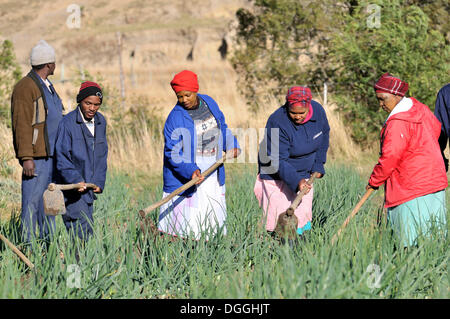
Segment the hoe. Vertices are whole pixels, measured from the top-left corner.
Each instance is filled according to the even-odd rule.
[[[149,217],[147,216],[150,212],[168,202],[174,197],[179,194],[193,186],[199,179],[199,177],[196,177],[180,187],[167,196],[161,200],[144,209],[139,211],[139,214],[142,220],[141,223],[141,229],[144,233],[149,232],[152,234],[158,234],[158,231],[156,227]],[[202,174],[205,178],[213,172],[228,159],[231,158],[225,154],[204,172]]]
[[[44,210],[45,214],[50,216],[63,215],[66,211],[64,198],[62,190],[69,190],[81,188],[83,184],[63,184],[65,185],[50,183],[47,189],[43,194]],[[94,189],[97,188],[96,184],[86,183],[85,187]]]
[[[295,209],[297,208],[301,201],[303,196],[308,192],[304,189],[304,190],[300,191],[288,209],[284,212],[278,216],[277,223],[275,230],[275,233],[281,238],[286,238],[292,240],[298,237],[298,235],[296,231],[298,226],[298,219],[294,213]],[[315,171],[311,176],[307,182],[311,186],[318,174]]]

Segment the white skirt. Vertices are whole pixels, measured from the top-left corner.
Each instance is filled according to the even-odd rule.
[[[220,227],[222,230],[222,234],[226,234],[226,225],[225,227],[226,213],[225,185],[221,186],[219,185],[217,169],[206,178],[201,184],[196,186],[196,190],[191,197],[180,196],[176,196],[167,203],[160,207],[160,211],[158,225],[158,229],[162,232],[175,236],[186,238],[200,239],[202,235],[208,240],[209,236],[215,235]],[[216,157],[201,157],[197,156],[196,163],[202,173],[216,162]],[[163,192],[163,198],[171,194]]]

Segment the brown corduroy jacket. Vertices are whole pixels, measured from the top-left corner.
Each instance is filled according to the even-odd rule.
[[[38,157],[45,157],[48,155],[49,143],[46,127],[47,109],[47,105],[44,94],[40,85],[36,73],[30,71],[28,75],[21,79],[14,87],[11,98],[11,113],[12,123],[13,141],[16,157],[22,161]]]

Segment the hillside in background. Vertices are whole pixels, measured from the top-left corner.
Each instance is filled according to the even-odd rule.
[[[119,52],[117,32],[121,32],[122,40],[121,58],[125,76],[124,80],[126,97],[137,95],[143,95],[149,98],[151,106],[162,110],[164,116],[174,104],[174,96],[169,84],[174,74],[186,68],[198,73],[202,91],[216,97],[222,104],[230,119],[234,116],[232,110],[241,102],[234,86],[235,75],[230,63],[222,59],[219,49],[224,38],[230,42],[231,31],[236,9],[246,5],[247,1],[237,0],[220,1],[216,0],[164,1],[77,1],[81,11],[80,28],[71,28],[71,12],[66,12],[73,1],[31,1],[0,1],[0,20],[1,40],[8,39],[12,40],[18,60],[25,74],[29,68],[29,54],[32,46],[42,38],[56,48],[57,64],[56,72],[52,79],[67,108],[72,110],[83,71],[100,78],[120,92]],[[192,60],[187,59],[191,52]]]
[[[87,72],[109,89],[105,101],[119,102],[121,94],[118,31],[121,35],[122,47],[120,54],[124,75],[124,91],[127,103],[114,103],[111,111],[118,113],[137,104],[143,104],[164,119],[175,103],[175,98],[169,83],[175,74],[184,69],[190,69],[199,75],[200,91],[215,98],[226,116],[229,126],[233,128],[264,127],[267,116],[283,102],[274,98],[260,114],[250,114],[248,106],[236,87],[237,76],[229,61],[223,58],[219,49],[225,39],[228,45],[228,57],[231,50],[236,24],[235,12],[240,8],[250,6],[247,0],[228,0],[150,1],[77,1],[81,11],[80,28],[70,28],[72,11],[68,11],[73,0],[45,1],[4,1],[0,2],[0,40],[8,39],[13,42],[17,59],[24,75],[29,71],[29,51],[40,39],[44,39],[54,46],[57,54],[57,65],[55,73],[51,78],[67,110],[73,109],[80,82]],[[322,100],[320,91],[314,98]]]
[[[82,80],[90,78],[100,83],[105,90],[104,104],[100,110],[108,119],[110,152],[108,159],[109,167],[133,173],[139,172],[149,178],[159,180],[162,172],[162,123],[175,103],[175,96],[169,83],[175,74],[184,69],[190,69],[199,75],[200,93],[205,93],[213,97],[219,104],[231,129],[244,135],[238,136],[246,157],[241,157],[244,162],[250,159],[256,164],[257,141],[248,137],[248,130],[264,128],[268,116],[285,101],[270,96],[266,106],[256,114],[250,112],[248,103],[239,92],[236,73],[228,59],[231,53],[236,27],[236,10],[250,5],[246,0],[132,1],[76,1],[80,9],[80,28],[70,28],[73,24],[72,0],[61,0],[55,1],[1,0],[0,5],[0,42],[7,39],[13,42],[15,53],[24,75],[29,71],[29,56],[31,49],[40,39],[44,39],[55,48],[57,61],[56,72],[51,78],[68,112],[75,107],[75,98]],[[0,125],[0,136],[4,142],[0,147],[0,179],[5,195],[0,202],[0,206],[8,215],[12,207],[20,206],[20,183],[21,169],[14,155],[10,129]],[[332,132],[329,155],[330,160],[338,158],[353,162],[363,172],[373,167],[373,160],[361,155],[359,149],[351,140],[348,131],[342,122],[329,95],[326,108]],[[313,98],[323,103],[322,91],[313,89]],[[225,40],[228,46],[227,55],[223,56],[219,49]],[[124,88],[122,92],[120,72],[120,58],[122,63]],[[122,44],[119,48],[119,33]],[[123,91],[126,99],[120,98]]]

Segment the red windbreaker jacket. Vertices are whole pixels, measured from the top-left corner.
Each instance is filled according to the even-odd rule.
[[[448,186],[448,182],[443,159],[440,150],[438,139],[440,134],[441,124],[427,106],[411,97],[413,104],[409,110],[392,115],[386,122],[381,131],[380,147],[381,155],[369,179],[369,185],[378,187],[385,183],[385,207],[391,207],[396,206],[418,197],[443,190]]]

